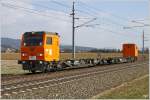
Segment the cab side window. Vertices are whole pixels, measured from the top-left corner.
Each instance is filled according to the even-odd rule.
[[[46,44],[51,45],[52,43],[52,37],[47,37]]]

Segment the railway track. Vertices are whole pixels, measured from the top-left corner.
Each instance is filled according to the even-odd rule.
[[[77,74],[68,76],[58,77],[60,78],[47,79],[49,78],[45,79],[36,81],[34,80],[22,83],[17,83],[5,85],[2,85],[2,87],[1,92],[2,96],[7,96],[14,95],[20,93],[31,92],[32,90],[36,90],[42,88],[40,89],[45,88],[46,88],[59,85],[62,84],[63,84],[74,81],[81,80],[83,78],[87,77],[91,75],[102,74],[110,72],[113,72],[121,70],[128,69],[135,67],[140,67],[141,65],[145,65],[149,63],[146,62],[142,63],[138,63],[126,64],[114,65],[108,68],[109,67],[105,67],[102,71],[102,69],[97,69],[96,71],[94,70],[82,73],[83,74]]]
[[[38,80],[45,78],[50,74],[52,73],[50,72],[51,73],[42,73],[40,72],[36,74],[31,73],[21,74],[15,75],[11,75],[7,74],[9,75],[2,74],[1,77],[1,84],[3,85],[12,84],[13,83],[27,81],[39,79]],[[70,70],[77,69],[75,70],[79,69],[84,68],[94,68],[89,66],[86,67],[85,65],[84,67],[80,67],[76,68],[78,67],[73,68],[73,67],[65,69],[63,69],[63,71],[67,71],[68,74],[68,70]],[[109,65],[107,65],[103,64],[105,65],[100,65],[98,66],[105,67]],[[138,60],[138,62],[141,62],[143,60]],[[61,73],[59,72],[61,71],[58,72],[58,71],[54,73]],[[95,65],[94,67],[96,67]],[[52,72],[53,73],[55,72]]]
[[[82,73],[88,72],[92,71],[98,68],[100,68],[100,70],[105,70],[105,69],[114,67],[121,66],[119,65],[121,64],[118,64],[114,66],[108,65],[104,65],[91,67],[83,67],[85,68],[81,67],[77,68],[72,68],[66,69],[62,71],[53,72],[45,73],[40,73],[34,74],[30,73],[26,74],[15,75],[9,76],[5,75],[7,76],[2,76],[2,80],[1,82],[3,83],[0,83],[4,86],[6,85],[10,85],[14,83],[20,83],[34,81],[38,80],[42,81],[51,78],[49,77],[53,78],[57,78],[55,77],[60,78],[56,76],[61,76],[61,77],[65,75],[66,74],[71,73],[75,74],[79,74],[78,72],[79,70],[83,72]],[[130,65],[130,63],[124,63],[122,64],[121,65]],[[136,61],[135,64],[137,63]],[[69,72],[72,71],[74,72]],[[86,70],[84,69],[86,68]],[[89,71],[88,70],[89,68]]]

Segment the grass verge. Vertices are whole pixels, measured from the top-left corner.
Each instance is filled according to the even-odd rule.
[[[13,74],[11,75],[21,74],[30,73],[28,72],[23,70],[22,67],[18,66],[20,67],[4,67],[6,68],[2,67],[1,70],[1,74]]]
[[[110,89],[112,90],[107,90],[100,94],[92,98],[97,99],[148,99],[149,97],[149,77],[150,76],[146,75],[144,76],[143,76],[130,82],[125,83],[115,88]]]

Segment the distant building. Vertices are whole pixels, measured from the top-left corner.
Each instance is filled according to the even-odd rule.
[[[5,51],[5,53],[12,53],[16,52],[16,49],[11,48],[7,48]]]

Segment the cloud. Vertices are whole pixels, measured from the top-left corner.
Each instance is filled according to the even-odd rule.
[[[12,9],[4,7],[2,7],[2,20],[3,18],[2,29],[3,33],[2,36],[10,37],[8,36],[12,35],[10,36],[14,38],[19,38],[19,36],[16,37],[16,35],[21,35],[21,33],[28,31],[41,31],[39,30],[54,31],[63,32],[65,33],[70,26],[70,24],[69,23],[65,21],[60,21],[63,20],[67,20],[71,22],[71,19],[68,17],[63,13],[57,12],[46,10],[41,13],[42,15],[46,15],[44,16],[39,15],[41,14],[35,14],[29,13],[21,9]],[[34,8],[29,2],[27,6],[27,3],[18,3],[14,5],[17,5],[22,6],[27,8]],[[54,17],[47,17],[49,16],[53,15],[52,16]],[[62,17],[59,19],[58,19],[59,17],[60,16]],[[60,15],[59,16],[58,16],[56,15]],[[56,16],[54,16],[55,14]]]
[[[60,34],[61,38],[61,44],[72,44],[72,19],[70,15],[69,17],[69,11],[68,13],[55,11],[51,9],[42,9],[34,5],[33,3],[37,2],[37,0],[24,0],[26,3],[15,0],[3,0],[3,3],[10,3],[13,5],[24,7],[26,8],[40,10],[40,13],[36,14],[30,13],[28,12],[23,9],[14,9],[6,7],[2,7],[1,11],[2,17],[2,37],[19,38],[20,38],[22,33],[24,32],[31,31],[43,31],[57,32]],[[135,35],[130,35],[131,31],[126,31],[126,32],[119,27],[109,23],[107,26],[106,22],[107,21],[102,19],[105,19],[110,18],[110,20],[114,20],[111,16],[110,14],[102,12],[97,12],[98,17],[99,16],[104,16],[99,18],[96,22],[92,22],[94,23],[98,22],[103,28],[115,31],[114,33],[107,31],[105,31],[98,27],[94,28],[84,27],[77,29],[75,33],[76,39],[76,45],[87,46],[102,48],[107,47],[113,48],[112,47],[120,48],[122,43],[125,42],[134,42],[139,44],[141,42],[140,37],[135,37]],[[38,0],[40,3],[50,5],[48,4],[52,4],[46,0]],[[96,2],[100,2],[100,0],[85,0],[85,2],[92,2],[93,4]],[[66,4],[70,5],[72,4],[72,0],[61,0],[67,3]],[[79,25],[89,20],[90,19],[87,19],[82,22],[78,21],[77,20],[76,25]],[[122,34],[120,33],[127,34],[127,36],[131,36],[129,38],[127,37],[120,36]],[[80,14],[79,13],[80,17],[86,17]],[[88,17],[91,15],[85,15]],[[115,21],[118,22],[117,18]],[[71,13],[71,9],[70,7],[70,11]],[[53,6],[56,8],[58,7]],[[62,7],[58,8],[61,9],[61,8]],[[119,34],[121,34],[120,35],[116,35]],[[15,1],[17,2],[12,2]],[[62,9],[63,11],[63,6]]]

